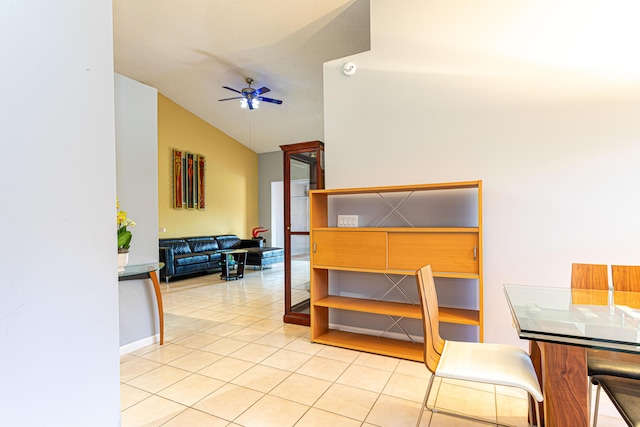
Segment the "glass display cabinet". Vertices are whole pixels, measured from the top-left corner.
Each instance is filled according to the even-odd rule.
[[[284,271],[285,285],[284,289],[285,303],[284,322],[309,326],[310,321],[310,227],[309,190],[324,189],[324,143],[319,140],[279,146],[283,149],[284,172],[284,226],[285,254]]]

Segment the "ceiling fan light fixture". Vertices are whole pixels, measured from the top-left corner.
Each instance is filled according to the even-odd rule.
[[[226,101],[236,99],[240,99],[240,106],[244,109],[248,108],[251,109],[258,109],[261,101],[276,104],[283,104],[282,100],[275,99],[262,96],[265,93],[270,92],[269,87],[262,87],[258,89],[251,88],[251,84],[253,83],[253,79],[249,78],[245,78],[249,87],[239,90],[226,86],[222,86],[223,88],[241,95],[228,98],[220,99],[218,101]]]
[[[251,108],[249,109],[258,109],[260,104],[259,100],[254,98],[252,99],[242,98],[240,101],[240,106],[245,109],[249,107]]]

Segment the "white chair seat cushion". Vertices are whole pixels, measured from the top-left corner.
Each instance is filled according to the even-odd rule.
[[[513,345],[470,342],[446,341],[435,375],[441,377],[516,387],[526,390],[540,403],[543,399],[542,394],[532,362],[527,352],[520,348]]]

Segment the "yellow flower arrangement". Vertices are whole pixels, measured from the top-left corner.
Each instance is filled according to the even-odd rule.
[[[117,216],[117,225],[118,247],[118,253],[125,253],[129,251],[130,244],[132,237],[132,233],[126,227],[133,227],[137,224],[133,220],[127,217],[127,212],[120,210],[120,205],[118,199],[116,204]]]

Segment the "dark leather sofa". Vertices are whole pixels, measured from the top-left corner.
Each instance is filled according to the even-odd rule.
[[[284,261],[284,249],[275,247],[264,247],[261,239],[241,239],[234,235],[216,235],[214,236],[205,236],[159,239],[159,260],[166,265],[160,270],[160,277],[168,282],[170,278],[196,273],[206,272],[210,273],[221,271],[221,254],[225,251],[229,251],[237,249],[247,249],[247,257],[245,265],[253,266],[262,268],[267,265]]]

